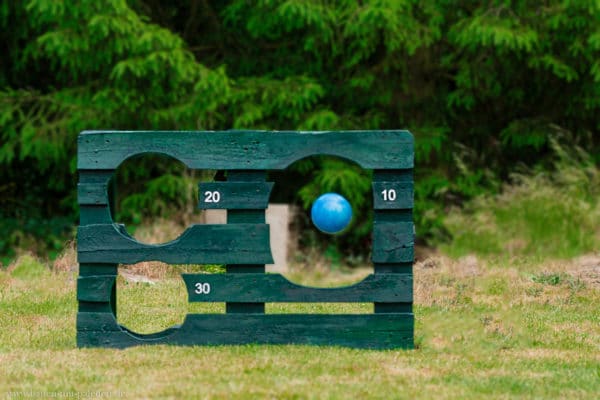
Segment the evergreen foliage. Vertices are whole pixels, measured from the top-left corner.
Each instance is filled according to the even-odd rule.
[[[76,135],[83,129],[376,129],[405,128],[415,133],[417,162],[415,218],[419,237],[426,239],[447,234],[442,222],[443,208],[485,192],[495,192],[521,164],[551,167],[551,139],[559,136],[587,149],[596,163],[600,160],[600,2],[584,0],[525,1],[412,0],[322,1],[316,0],[198,1],[104,0],[100,1],[0,0],[0,42],[3,48],[0,65],[0,254],[7,254],[13,246],[26,244],[25,237],[45,237],[53,244],[76,219],[75,174]],[[321,161],[311,171],[296,171],[308,179],[295,200],[306,204],[318,190],[340,188],[359,206],[370,180],[369,174],[331,161]],[[177,198],[178,179],[163,178],[152,187],[167,186],[163,193]],[[123,201],[138,205],[149,204],[149,199],[129,198],[126,190]],[[357,241],[366,230],[356,229]]]

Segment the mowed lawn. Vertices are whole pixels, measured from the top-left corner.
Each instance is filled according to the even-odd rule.
[[[76,348],[75,335],[75,273],[54,271],[25,256],[7,270],[0,270],[0,397],[37,396],[100,396],[116,398],[290,398],[371,398],[390,399],[415,398],[432,399],[531,398],[600,399],[600,279],[598,258],[540,264],[523,260],[482,262],[472,258],[455,261],[440,257],[415,264],[415,340],[417,348],[413,350],[381,351],[328,347],[259,345],[206,347],[146,346],[121,350]],[[119,321],[139,331],[153,331],[180,321],[188,310],[222,312],[223,306],[187,306],[180,278],[168,277],[155,283],[133,283],[119,278]],[[362,313],[371,311],[370,305],[268,305],[268,312],[324,312]]]

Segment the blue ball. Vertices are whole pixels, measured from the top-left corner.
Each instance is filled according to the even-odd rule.
[[[342,196],[336,193],[327,193],[320,196],[313,204],[311,210],[311,218],[314,225],[322,232],[330,234],[335,234],[340,232],[348,226],[352,218],[352,209],[350,203]]]

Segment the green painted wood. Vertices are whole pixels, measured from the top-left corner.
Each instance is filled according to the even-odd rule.
[[[107,183],[78,183],[78,203],[81,205],[108,205],[107,187]]]
[[[118,264],[112,263],[98,264],[80,263],[79,268],[79,277],[84,279],[88,277],[103,277],[102,279],[112,280],[115,281],[118,273]],[[117,312],[116,305],[116,285],[112,285],[112,289],[110,295],[109,300],[101,302],[97,301],[89,301],[79,300],[79,311],[84,312],[96,312],[109,313],[115,316]]]
[[[385,263],[412,262],[414,259],[414,226],[412,222],[388,222],[382,223],[375,220],[373,228],[373,237],[372,260],[375,263]]]
[[[97,170],[81,169],[78,171],[79,177],[79,183],[88,184],[107,184],[111,178],[114,174],[114,170]]]
[[[181,274],[186,285],[190,302],[222,302],[226,301],[241,302],[385,302],[412,302],[412,275],[388,274],[369,275],[362,281],[350,286],[338,288],[316,288],[303,286],[292,283],[280,274],[238,273],[229,273],[225,274]]]
[[[78,319],[78,343],[79,347],[94,347],[98,346],[120,348],[144,344],[209,345],[272,344],[293,344],[330,345],[379,349],[413,348],[414,315],[410,313],[402,314],[332,315],[304,314],[189,314],[182,326],[152,335],[138,335],[119,327],[104,314],[96,315],[80,313]],[[87,329],[93,322],[100,330]]]
[[[124,328],[118,324],[116,318],[112,313],[98,312],[78,312],[76,322],[77,331],[80,332],[88,331],[105,332],[122,332]]]
[[[274,183],[270,182],[210,182],[199,184],[199,209],[266,209],[268,205],[270,194],[273,187]]]
[[[413,262],[403,262],[399,263],[374,263],[374,272],[377,274],[411,274],[412,276],[413,270]]]
[[[374,270],[375,274],[407,274],[412,277],[412,265],[414,256],[413,245],[406,246],[405,242],[410,242],[410,234],[413,217],[412,218],[413,196],[414,190],[412,170],[376,170],[373,178],[374,200],[374,226],[378,226],[374,231]],[[375,314],[396,313],[412,313],[412,297],[406,301],[390,302],[374,302],[374,310]],[[383,197],[382,191],[391,186],[396,190],[398,200],[397,205],[389,206],[389,188],[387,194],[387,203]],[[399,224],[403,225],[402,229],[393,228]],[[394,242],[400,246],[395,248],[392,244]]]
[[[373,195],[373,207],[375,210],[384,209],[412,209],[414,205],[413,195],[414,191],[414,186],[413,182],[375,181],[372,183]]]
[[[236,225],[250,223],[265,223],[265,209],[256,209],[228,210],[227,217],[227,223]],[[263,183],[266,179],[266,171],[231,170],[227,172],[227,181],[233,184],[256,183]],[[256,301],[238,302],[226,301],[226,313],[265,313],[265,308],[264,303]],[[258,273],[260,274],[265,272],[265,263],[254,262],[248,259],[248,262],[241,265],[226,265],[226,273],[234,272],[239,273]]]
[[[108,205],[79,205],[80,213],[80,225],[105,224],[110,224],[114,221],[111,216],[111,211]]]
[[[98,224],[92,225],[80,226],[78,230],[78,259],[80,263],[113,263],[132,264],[144,261],[159,261],[176,264],[244,264],[249,262],[272,263],[273,259],[270,251],[269,230],[268,225],[264,224],[208,225],[193,225],[189,228],[177,239],[169,243],[160,245],[141,244],[127,234],[123,226],[118,224]]]
[[[221,131],[217,132],[197,131],[87,131],[80,133],[78,140],[78,168],[84,170],[114,170],[126,159],[135,155],[149,152],[169,155],[181,161],[191,168],[198,169],[232,169],[267,170],[284,169],[295,161],[309,156],[323,154],[342,157],[356,162],[364,168],[371,169],[395,169],[412,168],[414,163],[413,136],[407,131],[396,130],[390,131],[291,132],[287,131],[276,132],[258,131]]]
[[[321,132],[269,132],[259,131],[199,132],[139,132],[85,132],[80,135],[78,164],[80,177],[78,191],[81,213],[78,256],[81,263],[77,294],[79,302],[77,325],[78,345],[86,346],[125,347],[138,344],[166,343],[190,345],[205,344],[286,343],[339,345],[373,348],[413,348],[414,318],[412,312],[412,271],[414,232],[412,221],[413,193],[413,138],[407,131]],[[324,289],[298,286],[277,275],[264,275],[264,264],[272,262],[264,211],[272,185],[265,182],[265,170],[283,169],[299,159],[322,154],[344,157],[374,171],[373,198],[375,213],[372,250],[375,273],[359,284],[344,288]],[[126,158],[150,152],[166,154],[182,161],[190,168],[227,170],[227,182],[200,185],[200,189],[219,191],[220,205],[200,208],[228,208],[228,225],[191,226],[178,240],[162,245],[143,245],[127,235],[123,227],[112,223],[108,184],[116,169]],[[189,315],[183,325],[150,335],[138,335],[119,325],[116,320],[116,285],[117,263],[132,263],[150,260],[158,260],[175,264],[200,263],[225,263],[228,274],[188,276],[187,281],[188,291],[201,279],[212,286],[208,295],[190,292],[190,301],[227,301],[227,315]],[[375,315],[264,315],[264,301],[374,301]],[[382,190],[394,190],[395,200],[383,199]],[[257,189],[257,195],[247,193]]]
[[[77,283],[77,298],[79,301],[94,302],[110,302],[114,284],[116,280],[116,276],[99,275],[101,276],[79,276]]]

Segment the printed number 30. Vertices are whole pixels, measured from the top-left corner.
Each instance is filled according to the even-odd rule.
[[[195,284],[195,293],[198,294],[209,294],[211,290],[210,284],[208,283],[202,283],[200,282]]]
[[[206,191],[204,194],[205,197],[204,202],[207,203],[219,203],[220,201],[220,192],[216,191]]]

